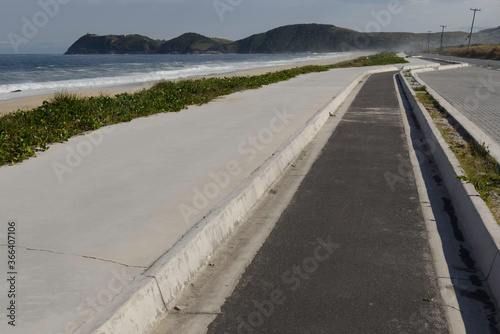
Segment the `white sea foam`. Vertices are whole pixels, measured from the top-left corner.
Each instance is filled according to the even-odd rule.
[[[298,57],[291,57],[287,55],[282,59],[278,59],[274,60],[270,59],[261,60],[246,59],[245,61],[227,61],[215,59],[198,64],[176,62],[166,66],[161,64],[155,67],[151,65],[142,72],[136,72],[140,70],[136,68],[144,64],[134,63],[125,64],[136,69],[130,69],[130,73],[118,72],[113,76],[99,76],[92,78],[88,78],[32,82],[24,82],[0,85],[0,100],[6,100],[16,98],[46,94],[63,91],[74,91],[90,89],[105,89],[113,87],[120,87],[132,85],[139,85],[143,83],[164,80],[168,80],[193,76],[227,73],[242,70],[291,64],[304,61],[344,56],[347,54],[329,53],[331,54],[320,54],[302,55]],[[74,72],[85,72],[85,69],[77,68],[70,69],[73,73],[72,77],[75,77]]]

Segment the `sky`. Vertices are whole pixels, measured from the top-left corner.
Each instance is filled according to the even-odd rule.
[[[477,13],[474,31],[500,26],[500,0],[494,0],[320,0],[2,0],[0,16],[0,54],[51,53],[64,53],[78,38],[87,33],[103,35],[110,34],[140,34],[155,39],[169,40],[186,32],[196,32],[209,37],[217,37],[236,40],[288,24],[309,23],[329,24],[364,32],[412,32],[441,31],[440,25],[446,25],[446,31],[470,31],[473,13],[469,8],[481,8]]]

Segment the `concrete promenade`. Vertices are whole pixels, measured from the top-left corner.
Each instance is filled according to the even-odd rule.
[[[402,166],[411,166],[400,107],[394,86],[393,73],[373,74],[366,82],[306,176],[268,238],[244,273],[239,283],[208,330],[210,334],[231,333],[448,333],[448,328],[434,270],[417,188],[412,171],[404,167],[406,176],[394,184],[388,176],[400,175]],[[434,298],[431,304],[425,298]]]
[[[279,146],[318,111],[363,73],[374,68],[353,68],[306,75],[259,89],[233,94],[202,106],[195,106],[177,113],[160,114],[105,128],[62,144],[54,145],[47,151],[18,165],[0,167],[0,220],[3,226],[0,231],[0,248],[4,254],[0,263],[0,302],[5,315],[10,283],[7,279],[7,236],[9,223],[14,226],[16,245],[15,279],[16,327],[9,326],[4,316],[0,324],[0,333],[75,333],[84,324],[103,314],[110,303],[121,298],[121,292],[140,277],[158,258],[169,251],[198,221],[211,212],[216,204],[229,194],[271,156]]]
[[[424,82],[446,100],[460,112],[489,136],[497,143],[500,144],[500,71],[474,66],[464,68],[441,71],[436,71],[420,73],[419,76]]]

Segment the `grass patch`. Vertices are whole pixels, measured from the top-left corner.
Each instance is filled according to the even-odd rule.
[[[442,52],[443,55],[457,56],[461,57],[500,60],[500,44],[474,44],[468,50],[467,46],[451,47],[444,48]],[[434,52],[439,52],[439,50],[435,48]]]
[[[425,92],[427,91],[427,87],[424,85],[422,86],[414,87],[413,90],[417,92]]]
[[[116,95],[112,97],[107,96],[91,97],[80,97],[74,93],[58,93],[49,101],[44,101],[41,106],[27,111],[22,110],[0,117],[0,165],[15,164],[35,155],[38,150],[46,150],[51,143],[63,142],[74,136],[90,131],[96,130],[104,126],[129,121],[135,118],[147,116],[163,112],[176,112],[186,108],[190,105],[201,105],[210,101],[217,97],[240,91],[257,88],[274,83],[287,80],[302,74],[325,71],[335,68],[355,67],[406,63],[407,61],[393,53],[383,53],[336,64],[323,66],[305,66],[256,76],[213,78],[205,78],[193,80],[167,81],[159,82],[149,89],[140,91],[132,94],[126,93]]]
[[[326,65],[332,68],[359,67],[370,66],[376,66],[396,64],[404,63],[408,63],[408,61],[401,57],[397,57],[395,53],[379,53],[381,54],[374,55],[367,57],[361,57],[351,61],[347,61],[332,65]]]
[[[491,157],[485,147],[478,144],[475,141],[446,111],[431,95],[426,92],[418,92],[417,97],[427,110],[445,140],[453,151],[466,175],[459,178],[472,184],[490,209],[498,223],[500,224],[500,167],[496,160]]]

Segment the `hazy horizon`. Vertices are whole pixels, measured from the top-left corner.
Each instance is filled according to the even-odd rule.
[[[474,31],[500,26],[497,15],[500,11],[500,0],[465,1],[461,0],[389,0],[332,0],[270,0],[266,1],[258,0],[112,0],[5,0],[0,17],[0,54],[64,53],[71,44],[87,32],[100,35],[115,34],[141,34],[151,38],[169,40],[187,32],[195,32],[206,36],[237,40],[284,25],[304,23],[332,24],[339,27],[365,32],[410,32],[417,33],[441,31],[440,25],[446,25],[446,31],[469,31],[473,13],[469,8],[482,8],[477,14]]]

